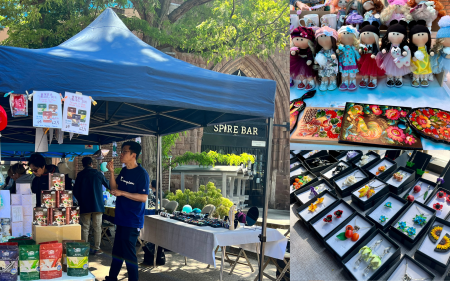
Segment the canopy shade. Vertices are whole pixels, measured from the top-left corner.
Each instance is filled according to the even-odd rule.
[[[84,145],[66,145],[50,145],[48,151],[40,154],[47,158],[68,158],[73,156],[77,156],[92,155],[99,149],[99,145],[93,145],[88,148]],[[6,161],[26,161],[32,153],[34,153],[35,148],[35,144],[13,143],[1,143],[1,160]]]
[[[146,44],[132,33],[111,9],[106,9],[100,16],[81,32],[57,47],[45,49],[29,49],[0,46],[0,92],[31,93],[34,90],[48,90],[62,93],[78,91],[90,96],[99,103],[92,107],[90,134],[107,134],[82,138],[102,144],[117,140],[110,136],[120,132],[129,138],[141,135],[163,135],[209,125],[258,118],[273,118],[276,86],[275,81],[229,75],[200,68],[167,55]],[[13,119],[15,128],[32,127],[32,118]],[[0,99],[0,103],[6,110],[9,106],[8,99]]]

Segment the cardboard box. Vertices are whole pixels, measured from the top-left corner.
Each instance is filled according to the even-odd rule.
[[[22,203],[20,204],[25,205],[32,205],[33,207],[36,206],[36,194],[30,194],[28,195],[21,195],[22,199],[21,198]]]
[[[17,237],[23,236],[23,222],[12,222],[11,224],[12,236]]]
[[[27,183],[17,183],[16,186],[16,194],[26,195],[31,194],[32,194],[31,188],[31,184]]]
[[[74,225],[54,226],[41,226],[33,225],[32,230],[32,236],[34,240],[35,240],[37,244],[44,242],[57,241],[61,244],[63,240],[81,240],[81,225],[73,224]]]
[[[33,210],[35,205],[22,205],[23,215],[24,216],[33,216]]]
[[[18,194],[11,194],[11,205],[22,205],[22,195]]]
[[[22,222],[23,220],[23,210],[22,206],[11,206],[11,221],[14,222]]]

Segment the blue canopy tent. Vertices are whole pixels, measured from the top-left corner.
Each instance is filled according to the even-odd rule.
[[[271,80],[234,76],[203,69],[171,57],[148,45],[133,34],[109,7],[100,16],[81,32],[57,47],[45,49],[29,49],[0,46],[0,92],[30,93],[34,90],[49,90],[62,93],[78,91],[90,96],[99,103],[92,108],[89,136],[75,135],[70,142],[67,135],[63,143],[78,144],[104,144],[145,135],[158,135],[158,165],[157,180],[161,190],[161,136],[190,129],[223,123],[266,118],[270,125],[274,114],[276,83]],[[32,117],[9,119],[8,127],[2,133],[2,137],[9,141],[34,143],[35,132],[32,126]],[[268,139],[266,174],[270,162],[271,140]],[[9,112],[8,99],[0,99],[0,104]],[[263,236],[265,236],[265,223],[263,223]],[[267,137],[271,137],[270,129]]]
[[[71,145],[64,144],[60,145],[50,145],[48,151],[49,152],[41,153],[45,158],[69,158],[75,156],[79,156],[92,155],[99,149],[99,145],[94,145],[87,149],[85,145]],[[1,161],[26,161],[35,150],[35,144],[17,143],[1,143]]]

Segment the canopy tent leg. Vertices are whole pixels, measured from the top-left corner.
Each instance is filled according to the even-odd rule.
[[[162,136],[160,135],[158,135],[158,156],[159,160],[158,167],[158,174],[160,181],[159,180],[159,185],[157,185],[157,188],[159,188],[159,197],[161,204],[161,210],[162,208]]]
[[[264,266],[263,268],[264,260],[264,254],[266,235],[267,220],[268,206],[268,194],[267,189],[270,185],[270,180],[271,180],[269,172],[271,168],[272,149],[273,133],[273,118],[267,118],[267,126],[268,128],[267,133],[266,154],[265,161],[266,159],[266,164],[264,168],[265,184],[263,190],[264,205],[263,206],[262,229],[260,236],[261,245],[260,247],[259,270],[259,281],[263,281],[263,276]]]
[[[161,181],[159,175],[160,175],[159,171],[161,167],[160,163],[159,154],[160,140],[158,135],[157,140],[157,151],[156,166],[157,164],[156,171],[156,187],[155,185],[156,195],[155,193],[156,200],[155,209],[157,210],[161,209],[159,207],[159,199],[158,201],[159,195],[159,191],[158,189],[160,181]]]

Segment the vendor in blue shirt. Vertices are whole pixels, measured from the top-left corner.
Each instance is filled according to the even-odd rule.
[[[144,221],[145,203],[148,198],[150,181],[148,173],[136,162],[141,152],[141,146],[137,142],[131,141],[123,142],[120,158],[121,163],[126,165],[115,179],[113,160],[108,163],[107,167],[110,173],[110,182],[111,194],[117,197],[116,200],[115,217],[116,231],[112,253],[113,259],[110,268],[109,276],[104,277],[106,281],[111,280],[116,281],[124,261],[125,261],[128,273],[128,280],[133,281],[138,281],[138,267],[136,251],[136,244],[140,231],[143,227]]]

